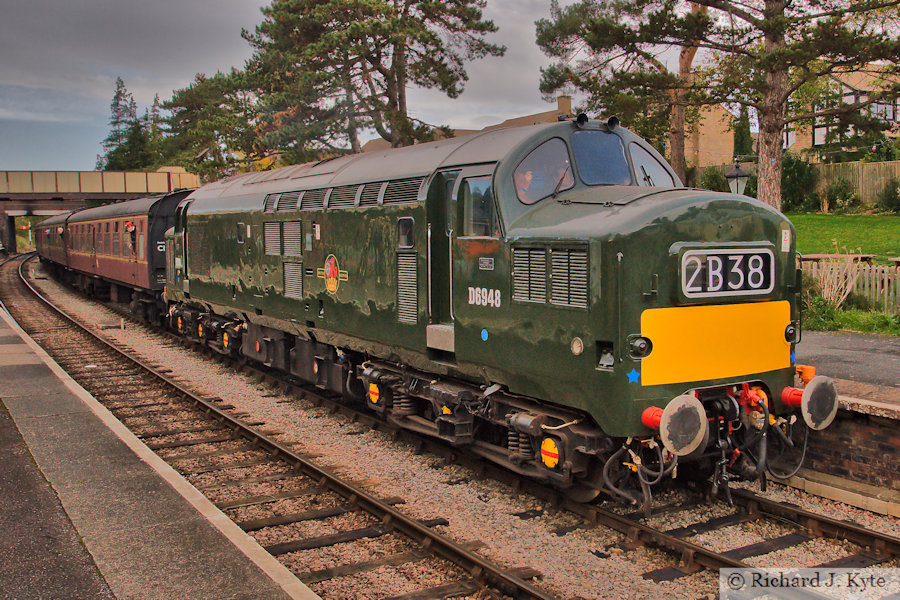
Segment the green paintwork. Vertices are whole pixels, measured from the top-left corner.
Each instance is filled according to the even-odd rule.
[[[775,255],[775,290],[763,298],[718,299],[711,302],[789,301],[797,319],[794,230],[783,215],[747,197],[678,188],[585,186],[576,178],[575,188],[527,207],[516,200],[511,173],[529,151],[552,136],[568,140],[576,126],[564,123],[498,131],[388,152],[342,158],[324,164],[292,167],[264,174],[249,174],[207,186],[191,194],[187,217],[187,241],[198,226],[204,227],[211,259],[209,275],[197,274],[188,263],[190,298],[184,298],[180,282],[169,281],[169,298],[202,304],[221,314],[232,312],[253,322],[438,373],[484,383],[502,383],[512,392],[587,411],[608,435],[626,436],[650,433],[640,423],[640,413],[650,405],[662,406],[688,389],[736,382],[725,380],[645,387],[629,381],[627,373],[640,370],[640,362],[623,350],[628,336],[639,334],[642,310],[692,304],[680,294],[680,245],[767,243]],[[583,248],[589,252],[589,305],[584,309],[512,301],[511,249],[521,246],[532,248]],[[264,214],[262,205],[267,194],[412,177],[427,176],[416,203]],[[491,174],[502,233],[496,238],[459,238],[461,205],[454,197],[464,177]],[[284,296],[283,263],[302,259],[264,254],[264,222],[302,220],[303,236],[303,299]],[[397,322],[397,218],[414,218],[418,287],[418,324]],[[428,322],[454,324],[455,356],[431,351],[425,346]],[[792,368],[774,372],[749,374],[737,381],[761,381],[779,397],[782,388],[793,383]],[[332,253],[347,276],[332,294],[318,273]],[[500,307],[469,304],[469,287],[500,291]],[[736,323],[734,331],[722,332],[737,344],[752,343],[754,324]],[[613,343],[616,360],[612,369],[599,368],[598,342]],[[428,224],[432,224],[432,309],[429,313]],[[615,133],[658,154],[628,130],[616,129]],[[584,354],[574,357],[569,346],[576,336],[584,341]],[[782,230],[791,229],[791,249],[781,253]],[[250,236],[238,243],[238,223],[250,225]],[[447,210],[455,221],[452,239],[445,236]],[[494,259],[491,271],[479,268],[479,259]],[[181,246],[177,229],[172,235],[176,254]],[[447,180],[456,184],[449,198]],[[590,123],[588,128],[605,129],[605,125]],[[320,240],[311,234],[318,225]]]

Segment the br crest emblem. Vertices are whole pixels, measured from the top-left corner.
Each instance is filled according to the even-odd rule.
[[[324,268],[317,269],[317,277],[325,280],[326,289],[330,294],[335,294],[341,281],[348,281],[348,272],[345,270],[340,270],[337,258],[332,253],[325,259]]]

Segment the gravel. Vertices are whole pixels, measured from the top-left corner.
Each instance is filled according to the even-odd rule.
[[[606,528],[578,529],[562,536],[555,533],[558,528],[578,524],[577,516],[555,513],[537,499],[516,493],[499,482],[484,479],[460,465],[444,465],[432,456],[417,454],[413,448],[381,432],[363,431],[360,425],[301,400],[287,400],[275,390],[229,368],[172,344],[161,344],[159,337],[128,325],[125,329],[105,329],[103,334],[127,344],[149,360],[172,370],[171,375],[209,396],[220,397],[240,411],[280,433],[277,437],[301,452],[319,456],[316,462],[365,480],[373,494],[404,497],[403,513],[422,519],[444,517],[451,521],[445,533],[457,541],[483,541],[487,546],[480,551],[488,559],[505,566],[531,566],[544,573],[540,585],[561,598],[697,598],[718,596],[718,573],[703,571],[668,582],[656,583],[641,577],[644,572],[675,565],[671,556],[651,548],[621,551],[622,536]],[[405,544],[387,536],[313,551],[292,553],[279,558],[297,573],[353,562],[355,553],[370,556],[372,551],[388,554],[403,551]],[[839,518],[849,518],[865,526],[898,533],[898,520],[855,509],[772,484],[769,494]],[[403,593],[381,569],[361,576],[313,585],[314,589],[326,598],[360,598]],[[38,282],[71,311],[98,325],[118,324],[120,319],[110,311],[85,302],[64,291],[54,281]],[[751,522],[703,535],[704,540],[725,549],[762,540],[760,525]],[[655,517],[652,524],[676,527],[730,512],[719,504]],[[821,540],[783,551],[785,560],[815,564],[841,550],[839,546],[824,552]],[[259,475],[262,470],[248,469],[245,475],[233,471],[205,474],[189,478],[194,485],[210,485],[227,478]],[[520,519],[515,513],[540,509],[546,512],[533,519]],[[323,525],[300,524],[293,530],[308,535]],[[758,564],[779,564],[781,553],[762,558]],[[228,489],[213,490],[214,500],[230,499]],[[287,513],[303,502],[291,501],[282,506]],[[266,540],[273,533],[262,530],[256,539]],[[237,519],[254,513],[233,511]],[[261,483],[260,490],[279,486]],[[382,587],[382,582],[391,582],[389,590]],[[410,590],[423,586],[418,580]],[[247,496],[244,488],[236,495]],[[410,576],[420,567],[411,567]]]

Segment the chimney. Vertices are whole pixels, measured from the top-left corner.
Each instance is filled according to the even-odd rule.
[[[558,113],[565,116],[570,117],[572,116],[572,97],[567,95],[561,95],[557,97],[558,107]]]

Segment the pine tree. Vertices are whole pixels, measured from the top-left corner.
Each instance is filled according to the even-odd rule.
[[[734,138],[733,155],[736,160],[747,160],[747,158],[753,156],[753,143],[751,135],[749,115],[747,106],[741,104],[739,116],[734,122]]]
[[[108,135],[101,143],[104,154],[98,155],[96,170],[105,170],[107,156],[126,141],[127,132],[133,123],[137,121],[137,107],[132,95],[127,89],[122,78],[117,76],[116,87],[110,106],[110,131]]]
[[[163,143],[163,152],[167,162],[177,164],[207,179],[211,179],[234,173],[265,154],[265,150],[261,145],[253,123],[254,117],[253,100],[249,93],[243,90],[244,78],[242,73],[234,70],[229,74],[218,73],[211,78],[199,73],[190,86],[175,91],[171,99],[162,103],[162,108],[172,113],[164,121],[167,127],[167,134]]]
[[[646,28],[645,2],[623,2],[619,0],[585,0],[561,8],[557,0],[551,2],[551,18],[536,21],[537,43],[545,53],[559,61],[542,71],[541,91],[548,95],[569,86],[589,93],[586,109],[617,116],[633,130],[649,140],[660,150],[667,146],[670,162],[681,179],[685,180],[685,126],[698,117],[697,107],[704,103],[703,82],[696,79],[693,64],[698,49],[696,45],[686,44],[681,48],[677,72],[670,71],[661,55],[663,50],[656,42],[656,34]],[[707,18],[708,8],[692,1],[685,23],[702,22]]]
[[[743,104],[755,110],[759,124],[759,198],[777,208],[781,206],[781,172],[784,127],[792,123],[851,114],[877,101],[894,99],[900,95],[900,72],[896,60],[900,52],[897,28],[899,0],[703,0],[619,0],[616,5],[632,14],[641,15],[639,25],[625,32],[658,52],[670,47],[697,48],[715,59],[713,66],[704,72],[708,102],[727,102]],[[857,101],[830,107],[814,106],[788,111],[792,96],[809,83],[831,75],[869,70],[878,82],[881,90]],[[579,42],[593,48],[593,37],[582,37]],[[691,6],[707,8],[707,14],[697,14]],[[621,44],[633,44],[633,40],[625,35]]]
[[[154,159],[145,122],[136,118],[130,124],[125,133],[125,137],[122,143],[107,154],[105,170],[118,171],[136,171],[147,170],[153,166]]]
[[[487,0],[455,0],[447,3],[430,0],[276,0],[262,9],[265,19],[253,32],[242,32],[254,48],[254,55],[247,67],[248,82],[260,95],[260,126],[269,141],[300,156],[333,150],[347,144],[358,151],[358,131],[369,126],[396,147],[432,138],[434,128],[411,117],[406,95],[410,85],[439,89],[453,99],[461,93],[466,79],[465,60],[502,55],[506,48],[485,42],[484,37],[498,28],[481,15]]]

